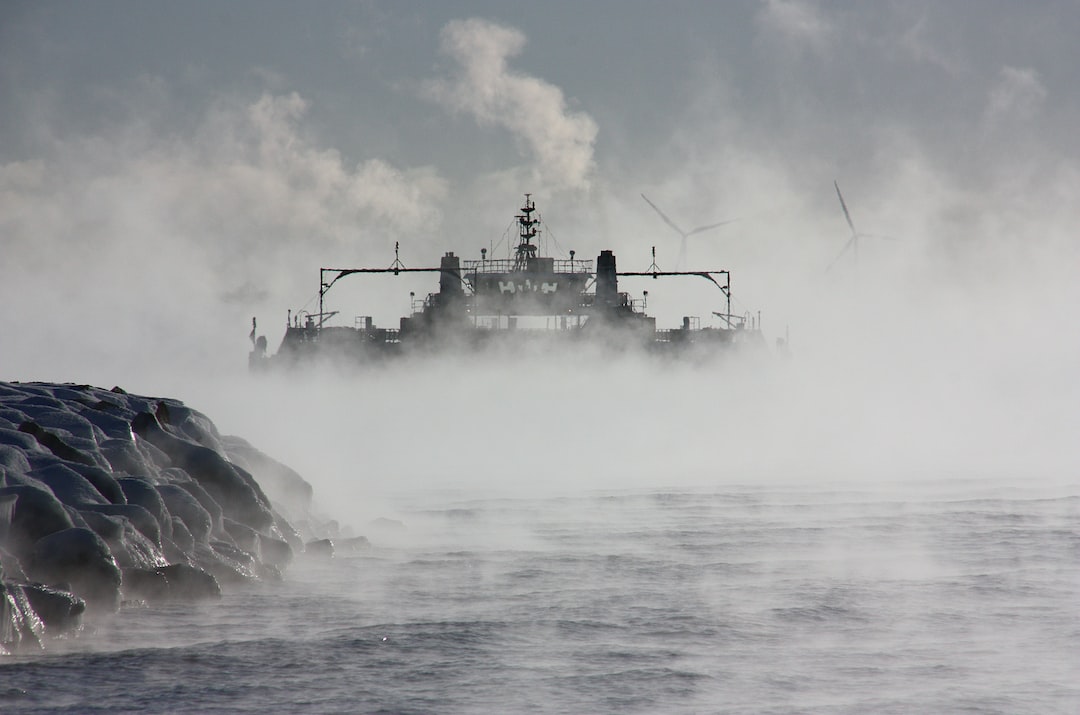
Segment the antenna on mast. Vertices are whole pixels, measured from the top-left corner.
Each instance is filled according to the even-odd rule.
[[[531,193],[525,193],[525,204],[521,209],[521,213],[516,217],[519,225],[519,242],[516,248],[513,270],[518,271],[525,270],[529,261],[536,256],[537,246],[531,242],[539,233],[538,226],[540,222],[539,218],[533,218],[532,214],[535,210],[535,203],[531,199]]]
[[[660,270],[656,262],[656,247],[652,245],[651,249],[652,257],[652,262],[647,271],[653,273],[652,277],[655,279],[659,278],[657,274]]]
[[[395,240],[395,258],[393,263],[388,267],[394,271],[394,275],[398,275],[399,270],[406,269],[404,265],[399,259],[399,242]]]
[[[656,212],[666,224],[678,233],[681,237],[681,241],[678,259],[676,266],[676,270],[681,270],[686,257],[687,245],[687,239],[691,236],[703,232],[734,222],[737,219],[733,219],[696,227],[688,231],[684,230],[677,225],[657,206],[642,193],[641,196]]]

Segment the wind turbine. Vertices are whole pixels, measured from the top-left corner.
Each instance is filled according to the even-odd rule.
[[[643,194],[641,194],[642,198],[657,212],[664,222],[677,232],[681,237],[680,249],[676,269],[677,270],[681,269],[686,256],[687,240],[690,236],[727,224],[734,222],[734,219],[697,227],[689,231],[685,231],[678,226],[659,208]]]
[[[851,231],[851,236],[837,255],[825,270],[828,271],[846,254],[848,250],[852,251],[854,265],[858,266],[858,251],[860,238],[876,238],[889,240],[893,240],[892,237],[875,234],[862,233],[857,231],[851,218],[848,208],[837,183],[834,179],[834,186],[837,194],[847,223]]]

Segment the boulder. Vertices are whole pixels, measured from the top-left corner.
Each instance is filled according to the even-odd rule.
[[[294,551],[288,542],[262,534],[257,534],[257,551],[261,561],[265,564],[283,568],[289,564],[294,559]]]
[[[118,480],[128,504],[139,506],[147,510],[154,518],[158,524],[161,536],[168,538],[172,536],[172,520],[171,515],[155,486],[147,479],[140,477],[126,477]]]
[[[23,474],[27,472],[31,469],[23,450],[11,445],[0,443],[0,469],[3,469],[6,473],[19,474]]]
[[[134,504],[106,504],[102,505],[88,505],[81,508],[80,512],[84,514],[89,511],[104,514],[110,516],[121,516],[125,518],[142,534],[153,544],[160,547],[161,543],[161,527],[157,517],[141,505]]]
[[[26,567],[28,574],[34,579],[49,585],[68,584],[71,592],[83,599],[90,608],[105,610],[116,610],[119,605],[119,589],[121,582],[121,573],[111,552],[102,538],[89,529],[69,528],[45,536],[35,543]]]
[[[334,554],[334,544],[329,538],[310,541],[305,545],[305,553],[310,556],[325,558],[331,558]]]
[[[219,583],[234,584],[242,583],[255,576],[255,572],[251,566],[251,559],[246,564],[232,558],[228,552],[215,547],[224,546],[220,541],[215,544],[196,544],[191,556],[191,563],[213,575]]]
[[[83,510],[79,512],[89,527],[105,541],[120,568],[130,567],[155,568],[167,563],[160,546],[138,530],[127,516],[120,514],[107,514],[99,511]]]
[[[219,596],[221,583],[243,582],[251,578],[281,579],[281,571],[306,545],[287,517],[308,518],[312,488],[295,472],[238,438],[222,436],[208,417],[176,400],[134,396],[118,388],[108,391],[90,386],[0,382],[0,585],[0,650],[39,644],[44,627],[56,632],[78,628],[84,611],[117,609],[121,597],[152,602]],[[308,544],[307,553],[332,557],[335,543],[325,539]],[[318,522],[306,537],[339,536],[335,525]],[[274,497],[273,502],[259,483],[265,481]],[[342,542],[345,549],[363,546],[359,543]]]
[[[44,466],[39,466],[27,474],[48,487],[58,500],[67,505],[78,506],[85,504],[104,504],[109,502],[87,479],[70,467],[63,463],[57,462]]]
[[[9,495],[18,496],[11,514],[7,539],[8,549],[21,560],[28,556],[33,546],[39,539],[55,532],[71,528],[73,523],[63,506],[51,491],[33,486],[12,486],[0,488],[0,496]]]
[[[191,536],[196,543],[206,543],[211,533],[213,522],[209,513],[190,492],[175,484],[164,484],[157,487],[158,492],[171,515],[178,518],[183,522]]]
[[[120,485],[111,473],[100,467],[77,464],[70,465],[72,469],[91,483],[107,502],[114,504],[126,504],[126,499]]]
[[[225,534],[223,523],[223,509],[217,502],[198,482],[191,480],[173,482],[175,485],[186,491],[197,500],[210,516],[210,534],[220,537]]]
[[[169,593],[172,598],[181,598],[189,600],[220,597],[221,593],[220,585],[213,575],[205,571],[187,564],[172,564],[161,568],[157,570],[164,575],[169,584]]]
[[[223,530],[231,539],[236,546],[250,553],[258,554],[259,550],[259,532],[246,525],[224,517],[223,522]]]
[[[125,601],[140,600],[148,602],[158,602],[170,599],[169,584],[163,572],[158,568],[127,567],[122,569],[122,583],[121,588]]]
[[[138,449],[133,439],[107,438],[99,444],[99,450],[109,463],[113,473],[117,475],[138,475],[147,473],[151,470],[150,463]]]
[[[268,500],[247,472],[229,463],[222,455],[210,448],[176,437],[165,430],[154,415],[141,412],[132,422],[132,429],[141,437],[163,451],[170,458],[172,465],[183,470],[202,486],[222,508],[223,512],[231,518],[259,530],[269,527],[273,521]]]
[[[33,583],[20,586],[33,609],[45,624],[47,630],[56,634],[68,632],[77,629],[81,624],[81,619],[85,609],[85,602],[80,598],[69,592],[49,587],[42,584]]]
[[[41,649],[45,629],[45,624],[34,610],[22,588],[16,585],[0,582],[0,654],[10,653],[15,650],[28,648]]]
[[[195,547],[195,540],[184,522],[176,516],[172,516],[172,535],[168,542],[181,552],[181,556],[174,556],[167,554],[171,560],[183,560],[184,555],[191,553]]]
[[[20,424],[18,430],[34,436],[38,443],[59,458],[65,461],[85,464],[94,467],[96,463],[92,456],[74,447],[55,433],[48,431],[32,420],[28,420]]]
[[[85,525],[104,540],[111,550],[113,544],[123,539],[124,527],[119,518],[115,518],[102,513],[85,510],[77,510],[80,517]]]
[[[294,470],[268,456],[243,439],[235,436],[224,436],[222,443],[230,460],[255,476],[263,489],[273,502],[282,502],[289,510],[304,511],[310,509],[313,493],[313,487]]]

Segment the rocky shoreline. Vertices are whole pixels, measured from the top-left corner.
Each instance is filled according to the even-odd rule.
[[[0,382],[0,653],[43,648],[50,637],[79,629],[85,612],[118,610],[123,603],[219,597],[223,587],[253,579],[277,579],[297,554],[332,555],[336,524],[311,518],[312,486],[293,470],[267,456],[239,437],[221,435],[211,420],[178,400],[132,395],[117,387],[110,390],[84,385]]]

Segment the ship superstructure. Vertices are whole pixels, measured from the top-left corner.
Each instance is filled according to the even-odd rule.
[[[516,217],[518,241],[507,258],[491,258],[483,248],[479,260],[463,260],[451,251],[442,256],[438,267],[408,268],[398,258],[387,268],[320,268],[318,313],[288,314],[284,336],[276,355],[267,354],[265,337],[257,337],[253,318],[250,364],[254,370],[279,365],[298,365],[321,357],[361,363],[418,352],[476,350],[491,345],[531,345],[542,342],[571,345],[584,342],[665,352],[683,352],[694,346],[716,351],[737,345],[762,343],[759,320],[750,315],[734,316],[731,310],[731,276],[728,270],[660,271],[654,262],[648,271],[619,272],[613,250],[602,250],[595,261],[578,259],[572,250],[567,260],[540,255],[539,240],[541,221],[530,193]],[[339,311],[326,311],[326,295],[339,280],[352,276],[404,273],[438,273],[438,290],[419,300],[413,297],[411,314],[401,318],[397,328],[378,327],[370,317],[357,317],[352,326],[329,324]],[[685,316],[680,326],[658,330],[655,319],[645,313],[647,290],[639,300],[620,290],[620,278],[639,277],[666,278],[683,276],[710,281],[721,294],[722,310],[709,312],[721,322],[720,327],[701,327],[699,316]]]

